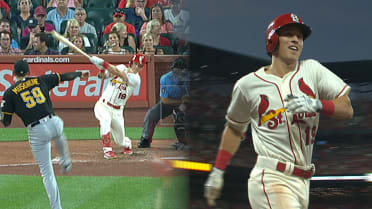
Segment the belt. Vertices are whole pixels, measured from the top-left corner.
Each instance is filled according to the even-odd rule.
[[[121,106],[115,105],[107,101],[106,102],[104,98],[103,100],[103,103],[107,104],[109,106],[114,108],[115,109],[121,109]]]
[[[256,166],[263,168],[268,168],[270,169],[279,171],[284,173],[296,176],[307,179],[311,178],[313,176],[315,169],[314,165],[312,163],[310,169],[303,169],[298,166],[297,166],[290,162],[284,163],[272,158],[260,156],[258,156]]]
[[[311,178],[313,175],[313,170],[306,170],[296,167],[294,167],[293,170],[292,175],[293,175],[307,179]],[[286,164],[281,162],[278,162],[276,168],[276,170],[283,172],[284,172],[286,168]]]
[[[54,113],[52,113],[36,121],[30,123],[28,126],[32,128],[33,127],[39,124],[44,121],[46,121],[46,120],[51,118],[57,114]]]

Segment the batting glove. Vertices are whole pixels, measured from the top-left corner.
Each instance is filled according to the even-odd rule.
[[[4,117],[3,111],[2,113],[0,109],[0,121],[2,121]]]
[[[217,168],[213,168],[212,172],[210,173],[208,178],[204,186],[205,187],[204,196],[207,200],[209,206],[215,206],[216,204],[215,200],[218,198],[219,198],[221,191],[222,190],[224,181],[223,178],[224,171]]]
[[[320,100],[318,99],[313,99],[305,95],[300,96],[288,95],[287,96],[284,100],[286,102],[285,107],[287,110],[293,113],[298,113],[305,112],[309,113],[320,112],[323,108],[323,106]]]

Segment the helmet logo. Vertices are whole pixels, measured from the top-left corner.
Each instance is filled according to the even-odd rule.
[[[274,35],[275,31],[276,30],[271,30],[268,36],[268,39],[272,39],[270,38]]]
[[[144,58],[144,56],[139,56],[139,63],[142,64],[144,64],[142,62]]]
[[[299,23],[299,19],[297,15],[293,14],[291,14],[291,17],[293,21]]]

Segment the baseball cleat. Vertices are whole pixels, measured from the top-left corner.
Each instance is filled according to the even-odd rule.
[[[72,162],[69,160],[66,164],[66,161],[62,160],[60,160],[59,163],[61,167],[62,173],[65,174],[69,173],[72,169]]]
[[[107,159],[115,159],[116,157],[115,153],[113,152],[115,151],[109,151],[104,153],[104,158]]]
[[[124,149],[123,153],[128,155],[132,155],[133,154],[133,150],[130,148],[124,148]]]
[[[151,146],[151,144],[148,139],[141,137],[141,139],[139,143],[138,144],[138,148],[150,148]]]

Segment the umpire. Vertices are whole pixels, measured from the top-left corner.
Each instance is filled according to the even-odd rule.
[[[160,119],[164,119],[173,113],[177,113],[180,112],[179,107],[181,103],[184,96],[188,94],[188,87],[189,75],[186,70],[187,70],[187,61],[182,57],[178,57],[180,58],[175,59],[171,66],[171,71],[161,76],[160,83],[160,101],[153,107],[147,111],[144,121],[144,127],[141,138],[140,142],[138,144],[138,148],[149,148],[151,145],[152,139],[154,132],[155,127]],[[174,128],[175,126],[176,135],[179,135],[177,130],[181,130],[176,119]]]
[[[69,72],[61,75],[56,73],[35,77],[29,76],[30,72],[28,63],[22,60],[18,60],[14,66],[14,73],[17,81],[5,91],[1,105],[0,119],[4,126],[10,126],[12,118],[14,113],[20,117],[28,130],[29,140],[34,157],[39,166],[45,188],[49,198],[52,209],[62,209],[60,199],[60,195],[51,160],[51,140],[55,140],[57,148],[61,156],[60,165],[64,173],[71,171],[71,160],[67,142],[64,132],[64,124],[61,118],[55,114],[49,94],[49,91],[56,86],[62,81],[72,80],[78,77],[86,78],[89,77],[89,72]]]

